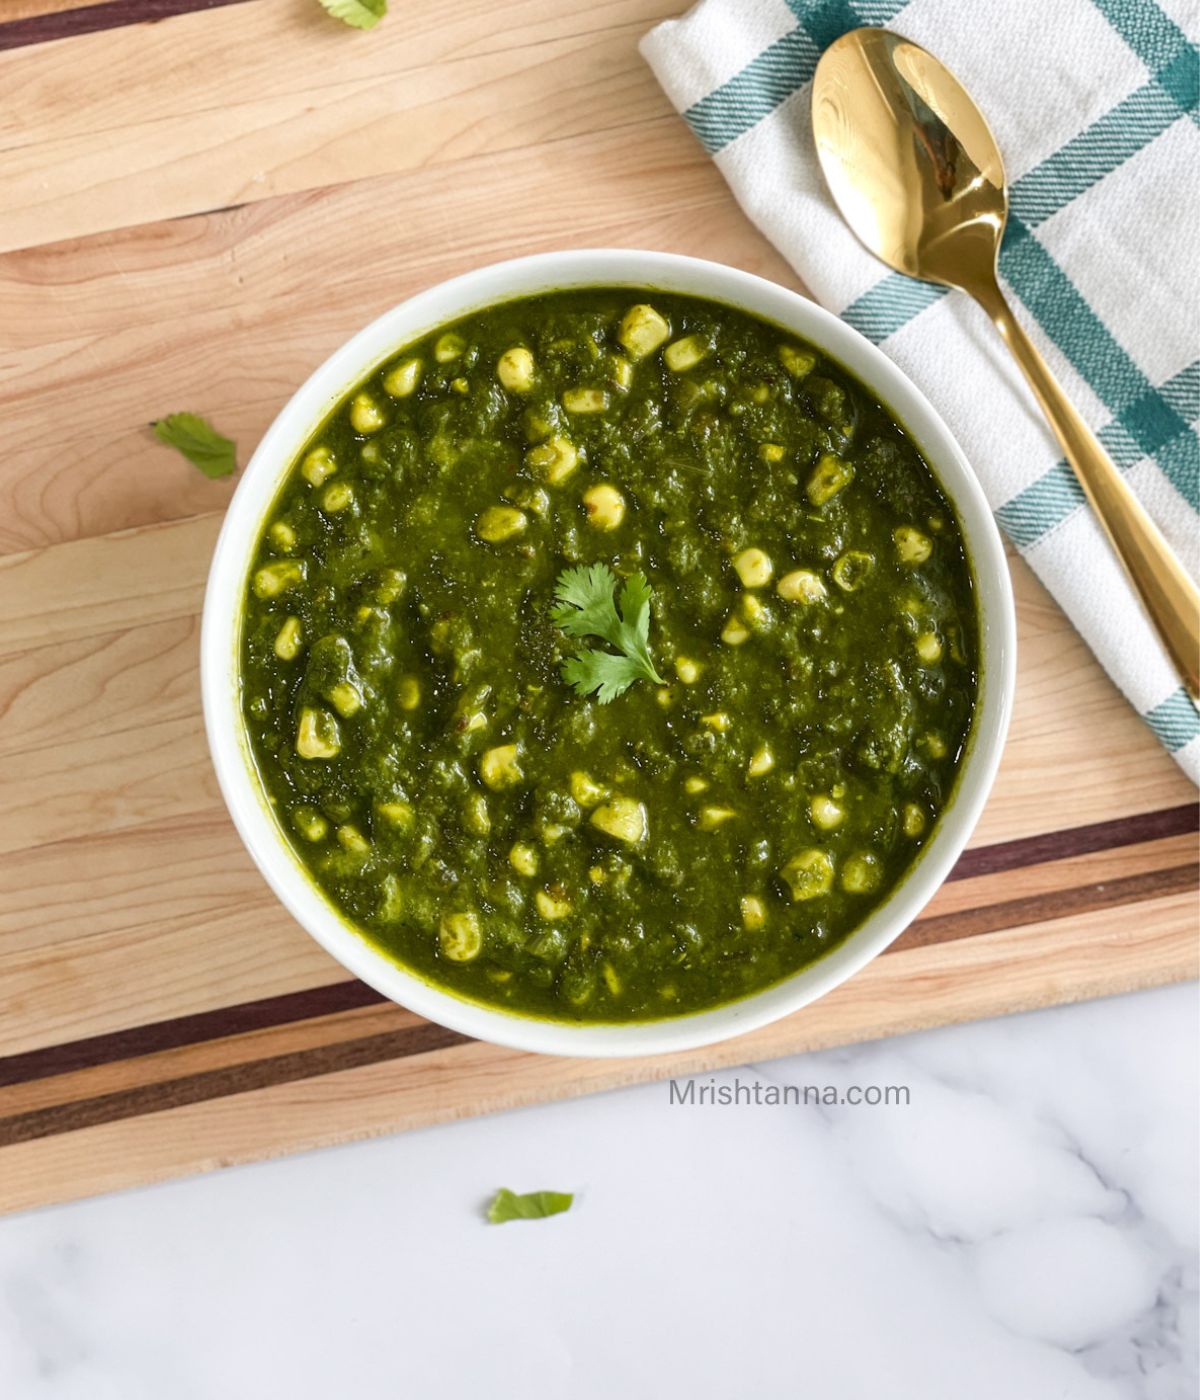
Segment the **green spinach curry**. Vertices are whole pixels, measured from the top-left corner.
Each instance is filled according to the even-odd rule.
[[[651,1019],[709,1008],[777,982],[842,941],[906,874],[950,797],[977,695],[977,628],[970,567],[953,510],[904,430],[842,367],[778,328],[727,306],[677,295],[597,289],[544,295],[484,309],[403,349],[344,400],[306,446],[275,501],[248,575],[241,666],[245,720],[265,791],[298,857],[340,913],[398,963],[462,996],[524,1013],[574,1021]]]

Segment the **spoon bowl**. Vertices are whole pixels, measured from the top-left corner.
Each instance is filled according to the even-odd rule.
[[[858,29],[833,44],[822,58],[813,92],[813,128],[820,161],[835,202],[857,236],[881,260],[907,276],[962,287],[964,272],[989,279],[1007,217],[1007,192],[1001,152],[981,112],[958,81],[927,50],[884,29]]]

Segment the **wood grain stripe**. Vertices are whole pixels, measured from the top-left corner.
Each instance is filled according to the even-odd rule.
[[[0,23],[0,51],[14,49],[140,23],[156,21],[184,14],[245,3],[249,0],[108,0],[104,3],[57,10]]]
[[[467,1044],[471,1038],[427,1021],[404,1029],[186,1076],[0,1119],[0,1147],[255,1090]]]
[[[887,951],[901,951],[1059,919],[1075,914],[1090,913],[1196,889],[1200,881],[1200,872],[1193,863],[1087,885],[1043,893],[1031,898],[1020,898],[919,920]]]
[[[388,1000],[381,993],[355,979],[224,1007],[219,1010],[180,1017],[0,1058],[0,1088],[44,1077],[65,1074],[127,1058],[152,1055],[185,1046],[358,1009]]]
[[[1194,833],[1200,830],[1200,807],[1193,803],[982,846],[965,850],[948,878],[956,880],[1003,872],[1107,849]]]

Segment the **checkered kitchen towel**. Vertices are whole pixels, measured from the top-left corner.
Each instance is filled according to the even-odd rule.
[[[820,51],[846,29],[866,24],[892,27],[942,57],[981,104],[1003,148],[1013,201],[999,269],[1020,316],[1066,389],[1190,569],[1200,573],[1200,334],[1197,315],[1200,161],[1197,94],[1196,0],[995,0],[989,4],[916,0],[702,0],[685,17],[659,25],[643,39],[641,50],[674,103],[718,165],[747,214],[781,250],[819,300],[880,346],[921,385],[952,428],[978,472],[999,522],[1072,620],[1118,686],[1193,780],[1200,781],[1200,721],[997,333],[968,298],[891,273],[862,248],[841,220],[824,187],[811,139],[810,82]]]

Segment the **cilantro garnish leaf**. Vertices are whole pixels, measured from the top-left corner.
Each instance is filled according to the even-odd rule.
[[[614,603],[615,574],[605,563],[566,569],[558,578],[554,594],[559,605],[552,612],[553,621],[571,638],[597,637],[617,649],[619,655],[589,647],[583,648],[562,664],[561,675],[582,697],[595,692],[600,703],[606,704],[624,692],[635,680],[644,679],[663,685],[649,652],[649,632],[651,589],[641,572],[626,579]]]
[[[352,27],[365,30],[373,28],[387,13],[388,0],[318,0],[324,9],[332,16]]]
[[[505,1223],[512,1220],[542,1218],[567,1211],[573,1203],[573,1194],[543,1190],[521,1194],[517,1194],[506,1188],[499,1188],[488,1209],[487,1218],[490,1223]]]
[[[177,450],[208,477],[214,479],[230,475],[236,470],[236,444],[218,432],[203,418],[192,413],[178,412],[156,421],[151,426],[159,440]]]

